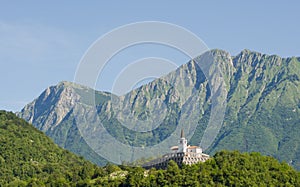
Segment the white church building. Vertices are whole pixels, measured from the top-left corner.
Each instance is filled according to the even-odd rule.
[[[171,148],[171,152],[164,155],[160,158],[151,161],[143,165],[144,168],[149,169],[153,167],[159,169],[163,169],[167,167],[169,161],[171,160],[175,161],[178,165],[178,166],[182,166],[182,164],[186,164],[189,165],[194,164],[200,162],[204,162],[209,159],[209,155],[203,153],[201,148],[198,146],[191,146],[187,144],[187,140],[184,136],[184,133],[182,129],[180,138],[179,143],[177,146],[172,146]]]

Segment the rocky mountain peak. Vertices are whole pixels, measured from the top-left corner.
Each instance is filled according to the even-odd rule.
[[[75,103],[79,101],[80,97],[75,91],[73,86],[76,84],[64,81],[59,83],[58,85],[48,87],[39,97],[24,107],[19,114],[23,118],[29,122],[36,124],[39,129],[46,131],[50,128],[52,128],[59,124],[73,107]]]

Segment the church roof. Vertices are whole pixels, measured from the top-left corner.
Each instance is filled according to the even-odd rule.
[[[190,149],[201,148],[198,146],[189,146],[186,148]]]
[[[172,145],[171,150],[178,150],[178,146],[173,146]]]
[[[184,138],[184,132],[182,128],[181,130],[181,134],[180,138]]]

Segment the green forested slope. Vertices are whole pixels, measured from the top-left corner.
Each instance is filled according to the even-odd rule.
[[[64,149],[59,147],[49,138],[43,133],[34,128],[34,127],[23,120],[17,117],[12,112],[0,111],[0,186],[4,186],[9,184],[12,186],[23,186],[27,185],[32,186],[42,186],[46,184],[54,186],[77,184],[83,184],[101,174],[102,169]]]

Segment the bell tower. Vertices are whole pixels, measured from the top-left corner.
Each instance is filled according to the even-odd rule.
[[[178,152],[186,152],[187,148],[187,141],[185,137],[184,136],[184,132],[182,128],[181,130],[181,134],[179,143],[178,148]]]

